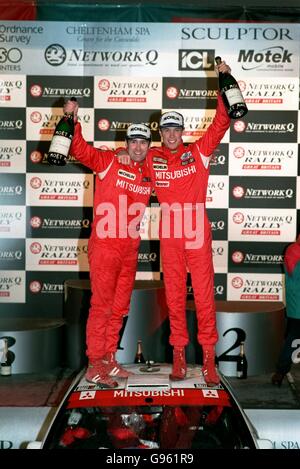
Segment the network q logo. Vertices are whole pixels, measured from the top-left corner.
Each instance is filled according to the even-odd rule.
[[[244,197],[245,193],[245,189],[241,186],[237,186],[233,187],[232,193],[234,197],[234,198],[238,199],[242,199],[240,198]]]
[[[107,79],[102,79],[98,82],[98,86],[99,90],[104,92],[109,90],[111,85],[110,86],[110,81]]]
[[[179,94],[179,90],[174,86],[171,86],[167,88],[166,92],[166,96],[170,99],[175,99],[177,98]]]
[[[179,60],[178,69],[181,70],[197,71],[202,70],[209,71],[213,71],[215,67],[214,63],[215,51],[213,50],[202,50],[196,49],[198,50],[186,49],[179,49]]]
[[[67,56],[65,48],[59,44],[50,44],[46,49],[44,55],[46,61],[49,65],[54,66],[58,66],[62,65],[65,61]]]
[[[40,254],[41,250],[42,252],[42,247],[40,243],[38,242],[32,242],[30,246],[30,250],[32,254]]]
[[[240,251],[234,251],[232,254],[232,261],[235,263],[239,264],[243,262],[244,261],[244,257],[245,257],[243,253]]]
[[[237,224],[242,224],[244,221],[244,217],[243,213],[239,212],[235,212],[237,213],[234,213],[232,218],[234,223]]]
[[[231,281],[232,287],[236,289],[238,289],[242,288],[244,283],[242,278],[240,277],[234,277]]]
[[[31,227],[35,229],[38,228],[40,228],[42,224],[42,220],[41,218],[37,216],[33,216],[32,218],[31,216],[30,223]]]
[[[31,293],[36,294],[40,292],[42,288],[42,285],[40,281],[34,280],[32,281],[31,281],[29,285],[29,289]]]
[[[32,97],[38,97],[42,96],[43,92],[42,86],[38,84],[35,84],[30,87],[30,93]]]
[[[30,153],[30,159],[32,163],[36,164],[41,162],[43,158],[43,156],[41,152],[37,150],[35,150]]]
[[[103,118],[98,121],[98,125],[97,125],[99,130],[102,131],[108,131],[110,128],[110,122],[106,119]]]

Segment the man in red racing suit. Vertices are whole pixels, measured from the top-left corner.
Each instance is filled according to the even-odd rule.
[[[220,383],[215,368],[215,345],[218,339],[214,293],[214,273],[212,257],[212,241],[211,230],[205,207],[211,155],[221,141],[230,124],[230,121],[222,99],[219,95],[215,117],[202,138],[187,146],[183,145],[182,136],[184,125],[183,116],[175,111],[167,112],[161,115],[160,124],[163,146],[159,148],[150,148],[147,157],[151,176],[157,196],[161,206],[162,216],[160,232],[162,263],[171,330],[169,342],[173,347],[173,367],[170,378],[174,380],[184,379],[186,375],[186,365],[184,349],[189,341],[186,319],[186,289],[187,267],[190,271],[195,300],[198,329],[197,338],[203,349],[203,373],[206,383],[211,386]],[[230,72],[230,68],[223,62],[218,66],[218,70],[224,73]]]
[[[128,127],[126,137],[127,147],[131,160],[130,166],[120,165],[114,151],[102,151],[91,146],[83,139],[80,123],[76,123],[70,152],[77,159],[96,173],[96,184],[94,198],[94,218],[88,248],[91,288],[92,293],[86,332],[87,352],[89,364],[85,378],[90,382],[101,384],[105,387],[114,387],[118,384],[111,378],[126,377],[130,374],[116,361],[115,354],[124,317],[128,312],[135,278],[140,240],[139,225],[151,193],[151,183],[147,163],[145,158],[151,141],[150,128],[143,124],[133,124]],[[69,100],[64,107],[64,112],[74,112],[75,121],[79,104]]]
[[[215,117],[202,138],[184,147],[182,139],[184,120],[180,113],[173,111],[162,114],[160,121],[160,128],[163,146],[159,148],[154,147],[149,150],[147,158],[152,180],[161,208],[162,216],[160,228],[160,241],[163,271],[169,315],[171,332],[169,341],[173,348],[173,366],[170,378],[174,380],[183,380],[186,376],[185,347],[189,341],[186,319],[186,289],[187,267],[191,274],[196,310],[198,329],[197,338],[203,349],[203,373],[206,383],[210,386],[216,385],[220,381],[215,369],[215,345],[218,339],[214,293],[214,273],[212,255],[212,241],[211,230],[205,207],[207,189],[209,174],[209,163],[212,154],[221,141],[230,124],[230,119],[221,97],[219,95]],[[216,67],[221,72],[230,74],[230,68],[224,61]],[[126,155],[122,151],[118,153],[120,161],[126,161]]]

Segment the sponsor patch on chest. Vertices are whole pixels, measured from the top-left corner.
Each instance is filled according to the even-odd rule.
[[[181,162],[181,166],[182,165],[184,166],[192,163],[196,161],[195,160],[193,157],[190,158],[186,160],[184,160]]]
[[[161,157],[156,156],[154,157],[153,158],[153,162],[163,163],[167,163],[168,160]]]
[[[186,161],[187,160],[193,156],[191,151],[190,151],[183,153],[180,158],[182,161]]]
[[[153,169],[157,171],[166,171],[168,169],[168,165],[166,164],[153,164]]]
[[[118,171],[118,175],[121,177],[123,177],[132,181],[136,179],[136,175],[133,173],[131,173],[122,169],[119,169]]]
[[[156,181],[155,184],[156,187],[169,187],[170,183],[169,181]]]

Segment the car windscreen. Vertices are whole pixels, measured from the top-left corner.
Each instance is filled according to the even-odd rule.
[[[168,405],[159,405],[87,406],[74,407],[73,405],[62,407],[45,441],[44,448],[49,449],[142,449],[238,449],[255,448],[252,436],[242,414],[236,406],[227,403],[226,405]]]

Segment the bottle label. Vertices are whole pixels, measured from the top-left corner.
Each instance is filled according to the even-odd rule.
[[[232,106],[239,103],[243,103],[245,102],[243,97],[239,88],[234,87],[227,90],[225,92],[227,100],[228,100],[229,106]]]
[[[49,153],[57,153],[67,157],[69,153],[70,143],[71,145],[71,139],[69,138],[57,135],[54,135],[52,139],[51,144],[49,149]]]
[[[240,378],[243,376],[243,372],[241,371],[237,371],[237,377]]]

